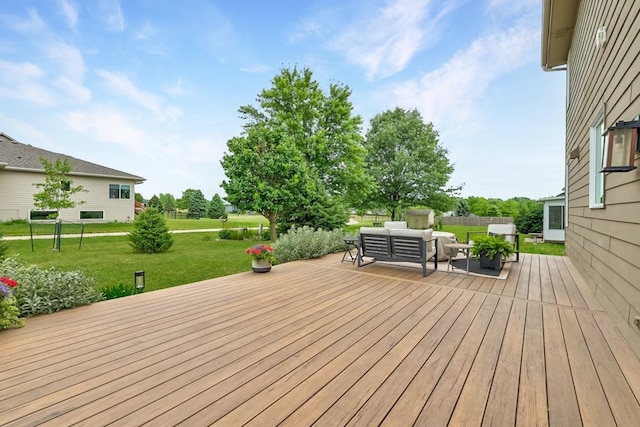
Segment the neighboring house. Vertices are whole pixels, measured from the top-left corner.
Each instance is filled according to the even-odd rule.
[[[45,181],[45,173],[40,159],[44,158],[54,163],[58,159],[66,159],[73,168],[69,175],[74,186],[82,185],[87,192],[77,193],[71,197],[77,203],[75,208],[62,210],[60,214],[62,220],[76,222],[89,221],[96,222],[129,221],[134,219],[135,185],[143,182],[144,178],[61,154],[48,151],[18,142],[4,133],[0,133],[0,222],[15,219],[45,219],[50,212],[39,211],[34,205],[33,195],[42,190],[32,184]],[[78,204],[81,200],[86,203]]]
[[[542,68],[547,71],[566,69],[567,85],[566,108],[566,181],[565,186],[568,214],[565,237],[567,254],[636,353],[640,355],[640,168],[624,172],[601,173],[603,165],[603,132],[621,120],[634,121],[640,113],[640,1],[636,0],[603,1],[545,0],[543,4],[542,47]],[[637,167],[639,162],[637,152],[630,154]]]
[[[544,203],[543,218],[543,235],[544,241],[559,242],[565,242],[565,195],[562,194],[558,196],[540,199],[538,200]]]

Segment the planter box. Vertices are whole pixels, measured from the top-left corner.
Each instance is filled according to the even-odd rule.
[[[489,258],[482,252],[479,256],[479,263],[481,268],[485,268],[497,270],[501,270],[502,266],[502,258],[501,254],[496,254],[493,258]]]

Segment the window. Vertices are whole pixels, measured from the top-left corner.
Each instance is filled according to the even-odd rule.
[[[31,211],[30,212],[30,220],[46,220],[55,219],[57,216],[57,211],[51,210],[41,211],[33,210]]]
[[[104,211],[80,211],[80,219],[104,219]]]
[[[549,206],[549,230],[560,230],[564,229],[564,206]]]
[[[130,199],[130,195],[131,191],[130,189],[130,185],[109,184],[109,199]]]
[[[605,130],[604,121],[604,104],[600,109],[591,123],[590,132],[590,146],[589,169],[589,208],[604,208],[604,175],[600,172],[603,167],[603,134]]]

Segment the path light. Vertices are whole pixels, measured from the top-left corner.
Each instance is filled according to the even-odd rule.
[[[604,162],[605,166],[600,172],[626,172],[637,168],[634,164],[635,159],[635,155],[638,150],[638,134],[640,127],[640,118],[639,120],[626,122],[622,121],[617,122],[613,127],[608,128],[604,135]]]
[[[143,271],[136,271],[134,274],[134,282],[135,288],[137,292],[143,292],[145,285],[145,272]]]

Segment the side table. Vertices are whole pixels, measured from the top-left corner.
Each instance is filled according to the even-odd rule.
[[[469,272],[469,267],[470,249],[474,246],[470,244],[460,243],[451,243],[443,245],[448,249],[450,249],[448,259],[447,274],[449,271],[450,266],[453,273],[452,257],[452,253],[458,254],[456,252],[462,251],[466,258],[466,274],[470,273]]]
[[[358,237],[344,237],[345,247],[345,251],[343,255],[341,263],[345,261],[348,256],[353,265],[357,261],[359,254],[358,241]],[[351,251],[355,249],[356,252],[355,255]]]

